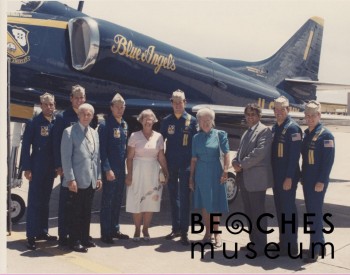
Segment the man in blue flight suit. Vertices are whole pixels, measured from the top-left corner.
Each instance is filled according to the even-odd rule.
[[[161,133],[166,141],[166,156],[169,172],[169,176],[168,187],[171,206],[172,218],[172,232],[165,237],[168,241],[177,237],[181,237],[181,243],[184,245],[189,245],[188,233],[190,209],[189,203],[190,199],[189,179],[190,171],[190,166],[192,147],[192,138],[197,132],[197,123],[196,119],[185,111],[186,100],[184,92],[180,90],[175,90],[172,95],[171,100],[174,113],[169,115],[163,119],[161,127]]]
[[[21,156],[21,160],[25,178],[29,181],[28,202],[26,224],[27,247],[32,250],[36,250],[36,240],[56,241],[57,237],[48,235],[49,203],[55,177],[56,177],[54,166],[52,147],[52,128],[55,122],[53,114],[55,106],[54,96],[48,93],[44,93],[40,98],[42,112],[37,116],[27,122],[23,137]]]
[[[101,241],[108,244],[113,244],[113,238],[124,239],[129,239],[129,236],[120,232],[119,218],[122,201],[123,200],[125,180],[125,165],[127,141],[128,130],[128,126],[126,122],[122,117],[125,110],[125,102],[122,96],[118,92],[112,100],[110,104],[111,113],[104,122],[100,123],[98,130],[100,142],[101,163],[103,178],[103,190],[101,202],[100,222],[101,228]]]
[[[273,136],[272,151],[272,164],[274,179],[274,185],[273,189],[275,206],[279,228],[279,237],[280,255],[285,256],[291,255],[295,256],[298,252],[298,217],[296,203],[296,192],[300,174],[299,160],[300,156],[302,140],[302,131],[297,123],[290,118],[289,114],[289,102],[287,97],[281,96],[274,101],[274,112],[276,119],[276,123],[272,129]]]
[[[319,255],[323,258],[326,253],[325,246],[325,241],[323,233],[323,215],[322,210],[324,201],[324,197],[329,183],[329,176],[333,165],[335,154],[335,146],[334,137],[329,130],[324,127],[320,122],[321,116],[321,105],[316,101],[310,101],[305,108],[305,119],[309,129],[306,129],[302,145],[302,156],[303,160],[302,167],[302,180],[306,209],[308,216],[308,222],[310,226],[310,248],[307,257],[302,260],[307,263],[316,262]]]
[[[86,102],[85,90],[81,85],[72,86],[71,92],[70,99],[72,105],[62,113],[57,115],[55,124],[53,128],[53,146],[54,160],[56,172],[61,178],[61,182],[62,183],[63,172],[62,168],[60,146],[61,148],[61,142],[63,131],[67,128],[78,122],[78,107]],[[61,184],[60,187],[59,201],[58,218],[58,225],[59,245],[63,246],[68,244],[69,227],[68,222],[69,209],[67,209],[68,205],[67,203],[69,191],[67,187],[65,187]]]

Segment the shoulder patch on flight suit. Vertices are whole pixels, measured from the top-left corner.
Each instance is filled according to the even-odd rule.
[[[299,133],[295,133],[291,135],[291,137],[292,141],[297,141],[301,140],[301,134]]]
[[[334,147],[334,143],[333,140],[324,140],[324,147],[329,148],[333,148]]]

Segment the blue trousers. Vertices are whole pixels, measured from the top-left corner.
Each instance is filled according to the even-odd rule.
[[[114,233],[120,230],[119,220],[120,212],[121,207],[123,199],[125,182],[125,176],[118,176],[116,180],[112,181],[108,181],[104,178],[101,203],[100,219],[101,233],[101,237],[111,237],[113,233]]]
[[[49,205],[49,203],[54,181],[55,173],[53,169],[44,169],[40,171],[32,171],[32,181],[29,182],[28,203],[27,207],[26,226],[26,234],[28,238],[31,238],[39,236],[48,232]]]
[[[279,234],[280,246],[284,248],[288,248],[288,242],[292,248],[297,248],[298,230],[298,216],[296,204],[296,199],[297,181],[293,181],[291,190],[283,190],[283,181],[275,181],[273,189],[276,212],[279,229]],[[282,223],[282,215],[284,215],[284,229]],[[294,218],[294,223],[292,224],[287,222],[291,222]]]
[[[323,208],[324,199],[328,184],[325,184],[324,190],[321,192],[316,192],[314,189],[314,184],[309,184],[304,181],[303,188],[304,196],[305,200],[306,212],[315,216],[308,216],[308,221],[310,224],[310,230],[316,232],[310,234],[310,249],[312,246],[312,244],[319,243],[325,244],[325,240],[324,235],[322,230],[323,228],[323,212],[322,208]]]
[[[171,204],[172,226],[172,232],[179,232],[183,234],[187,234],[189,225],[190,209],[190,201],[189,178],[190,172],[188,168],[171,167],[169,164],[169,181],[167,185],[168,186],[170,203]]]

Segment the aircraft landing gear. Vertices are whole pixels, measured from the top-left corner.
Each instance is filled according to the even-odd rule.
[[[236,184],[235,179],[236,177],[234,173],[230,172],[228,174],[228,178],[226,182],[226,186],[227,198],[228,203],[230,204],[234,201],[238,194],[238,187]]]
[[[26,208],[24,200],[18,195],[16,194],[11,194],[11,198],[10,209],[8,210],[11,218],[11,220],[13,223],[17,223],[23,216]]]

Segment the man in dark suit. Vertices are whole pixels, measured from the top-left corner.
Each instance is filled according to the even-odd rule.
[[[240,189],[244,206],[244,210],[246,214],[252,222],[252,229],[249,236],[251,243],[241,249],[253,252],[253,257],[264,255],[264,250],[267,243],[267,235],[261,231],[267,231],[267,222],[266,218],[261,219],[260,224],[260,228],[258,228],[257,223],[261,215],[265,213],[265,205],[266,189],[273,186],[273,179],[271,163],[271,149],[272,137],[271,130],[266,126],[260,122],[261,116],[261,108],[255,103],[247,105],[244,112],[248,128],[243,135],[235,158],[233,159],[232,164],[237,174],[236,181]]]
[[[70,245],[73,250],[79,252],[87,252],[88,247],[93,247],[97,246],[89,239],[89,234],[93,194],[95,189],[99,190],[102,186],[101,175],[99,140],[97,132],[92,128],[89,125],[94,115],[94,108],[89,104],[84,103],[78,109],[79,122],[70,127],[66,128],[63,133],[61,144],[61,155],[64,177],[63,186],[68,187],[69,191],[69,199],[72,206],[71,224],[71,228],[69,233],[70,237]]]

